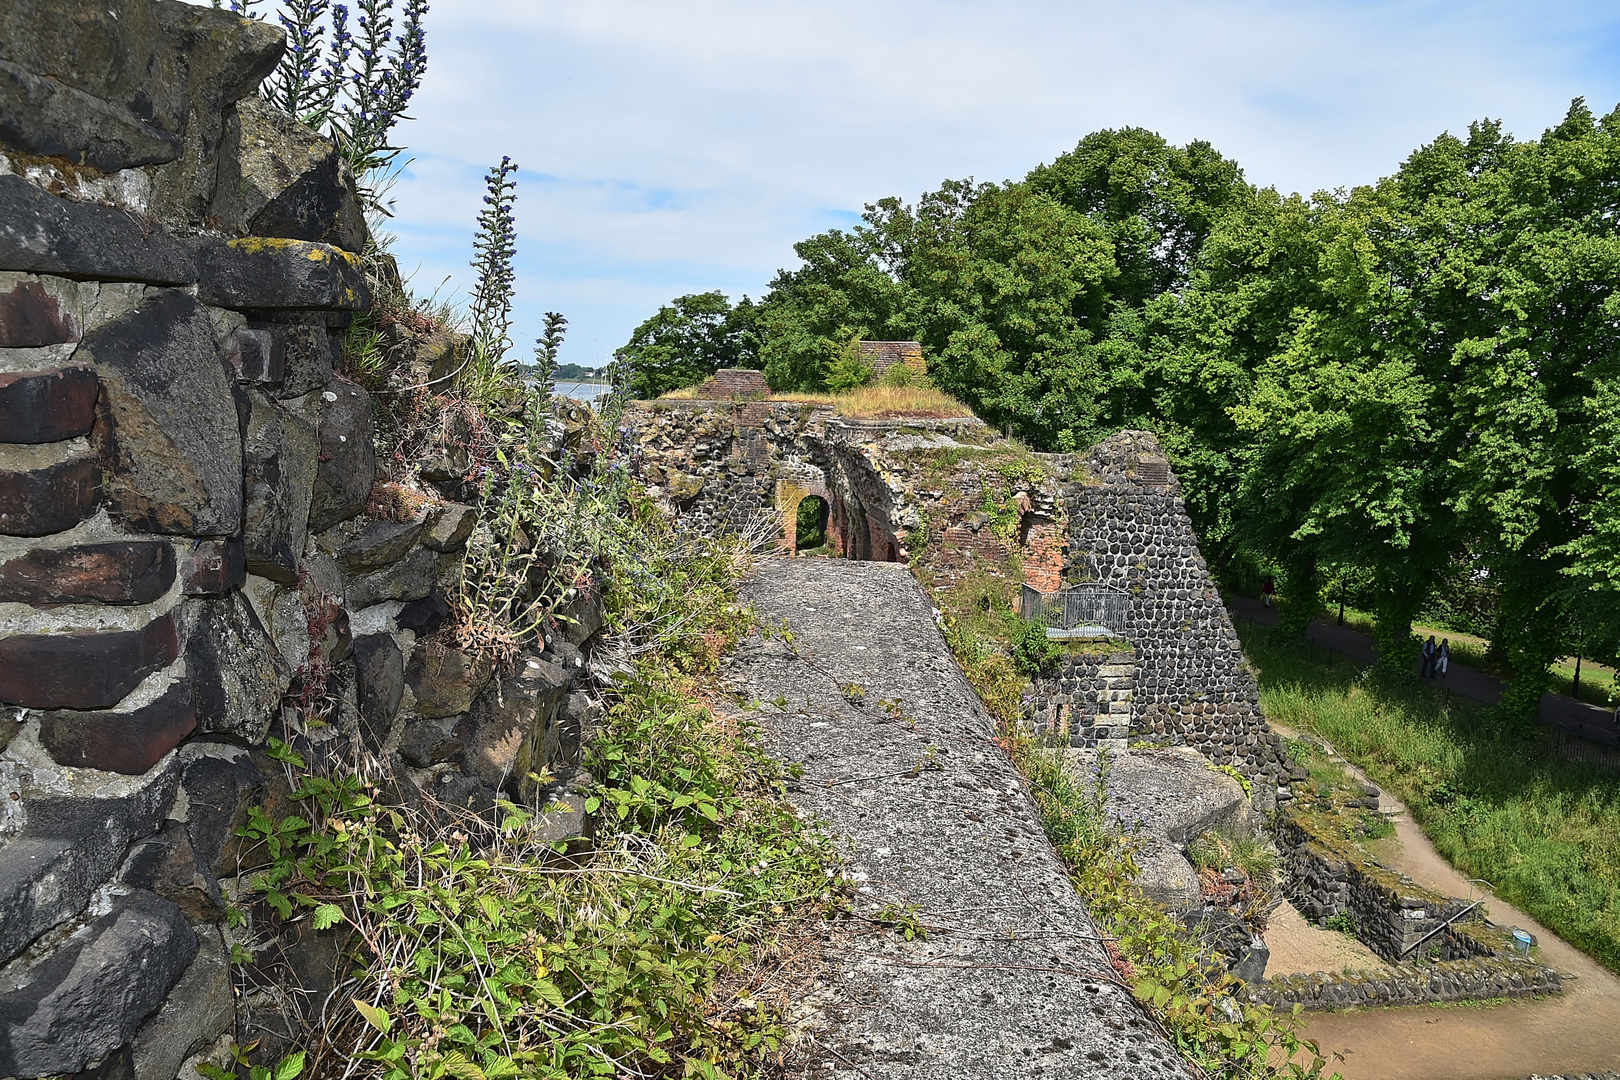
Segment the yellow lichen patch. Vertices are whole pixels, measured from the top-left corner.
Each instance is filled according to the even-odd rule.
[[[319,250],[326,245],[316,245],[309,241],[296,240],[276,237],[250,236],[230,240],[227,245],[237,251],[248,254],[296,251],[300,249],[313,248]]]

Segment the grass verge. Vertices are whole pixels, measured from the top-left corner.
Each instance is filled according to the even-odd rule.
[[[581,856],[544,841],[536,814],[507,803],[494,841],[475,848],[466,836],[376,799],[376,787],[356,776],[302,778],[296,815],[273,823],[259,815],[254,828],[275,838],[275,863],[254,881],[257,894],[284,917],[308,917],[315,929],[352,928],[354,984],[310,1051],[310,1076],[455,1077],[740,1077],[760,1074],[768,1054],[781,1049],[791,994],[771,994],[771,969],[833,901],[832,852],[794,814],[783,796],[776,766],[760,749],[754,731],[719,719],[703,706],[711,664],[747,625],[735,607],[692,630],[704,648],[645,652],[620,687],[585,763],[596,780],[588,806],[601,820],[592,850]],[[692,587],[729,588],[713,574],[723,559],[686,567]]]
[[[1245,650],[1260,671],[1261,705],[1274,721],[1321,735],[1378,783],[1399,795],[1441,855],[1465,874],[1492,882],[1498,895],[1521,908],[1612,971],[1620,972],[1620,787],[1611,775],[1540,751],[1536,733],[1501,724],[1492,710],[1454,697],[1448,701],[1431,688],[1399,681],[1379,682],[1343,665],[1324,667],[1296,648],[1273,642],[1263,629],[1239,622]]]

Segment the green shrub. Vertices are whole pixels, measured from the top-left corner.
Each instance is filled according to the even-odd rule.
[[[1040,623],[1009,614],[1008,622],[1012,656],[1020,672],[1030,676],[1048,674],[1056,670],[1063,657],[1063,650],[1047,636],[1046,627]]]

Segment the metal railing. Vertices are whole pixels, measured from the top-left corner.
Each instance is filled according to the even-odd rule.
[[[1047,627],[1049,637],[1095,637],[1124,636],[1129,603],[1129,595],[1124,590],[1101,584],[1091,583],[1072,586],[1054,593],[1045,593],[1026,585],[1022,589],[1020,607],[1022,616]]]

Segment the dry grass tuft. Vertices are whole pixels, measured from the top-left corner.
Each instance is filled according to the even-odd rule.
[[[900,386],[870,385],[842,394],[791,393],[770,395],[763,400],[777,402],[802,402],[832,406],[840,417],[852,419],[878,419],[901,418],[942,419],[973,417],[972,410],[950,395],[931,386],[921,385]],[[688,387],[671,391],[661,396],[663,400],[697,400],[697,387]]]

